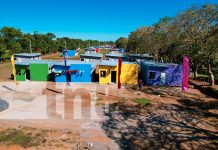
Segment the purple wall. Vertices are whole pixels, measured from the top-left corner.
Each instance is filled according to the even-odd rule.
[[[172,64],[167,64],[164,66],[148,66],[146,81],[146,84],[151,86],[153,85],[157,85],[174,86],[181,86],[182,84],[182,65]],[[161,80],[161,72],[165,72],[166,74],[165,79],[165,83],[162,83]],[[149,79],[149,73],[151,72],[155,72],[155,79]]]
[[[183,68],[182,65],[170,64],[169,64],[167,69],[166,72],[166,85],[173,86],[182,86],[182,72]]]
[[[161,72],[166,72],[167,67],[166,69],[166,67],[158,66],[149,66],[147,73],[147,83],[145,84],[150,85],[160,85],[160,76]],[[155,72],[155,79],[149,79],[149,73],[151,72]]]

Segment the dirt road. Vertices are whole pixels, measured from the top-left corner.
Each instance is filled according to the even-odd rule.
[[[69,86],[63,83],[57,84],[51,82],[47,83],[39,82],[22,82],[18,83],[8,82],[0,82],[0,98],[9,103],[9,108],[0,113],[0,120],[1,132],[9,128],[14,128],[26,132],[41,133],[41,130],[46,130],[45,142],[37,146],[23,148],[17,145],[1,142],[0,148],[9,149],[11,148],[16,149],[76,149],[75,147],[79,145],[90,145],[94,149],[175,149],[217,149],[218,142],[218,108],[217,99],[212,98],[200,93],[197,89],[190,89],[185,93],[181,92],[181,88],[153,87],[145,87],[139,92],[135,86],[123,86],[121,90],[117,90],[117,85],[82,84],[72,84]],[[148,106],[142,106],[132,102],[136,98],[145,98],[151,100],[152,104]]]

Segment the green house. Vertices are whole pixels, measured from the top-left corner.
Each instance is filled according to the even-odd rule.
[[[16,74],[17,81],[25,81],[27,78],[27,80],[36,81],[48,81],[49,79],[49,68],[50,70],[53,63],[52,61],[40,60],[34,60],[30,61],[20,62],[15,64]]]
[[[30,80],[35,81],[48,81],[49,79],[49,69],[48,64],[31,64],[29,65],[30,75]]]
[[[15,65],[16,73],[16,80],[19,81],[25,81],[26,79],[26,66],[22,65]]]

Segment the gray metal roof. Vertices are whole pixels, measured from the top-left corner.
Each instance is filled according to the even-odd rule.
[[[146,57],[144,58],[148,57],[150,57],[154,58],[148,54],[129,54],[130,57],[143,57],[141,58]]]
[[[14,57],[36,57],[41,56],[41,53],[22,53],[18,54],[14,54]]]
[[[96,51],[96,48],[92,47],[88,48],[85,48],[85,51],[90,51],[88,50],[92,51]]]
[[[48,60],[28,60],[30,61],[18,62],[14,64],[16,65],[29,66],[31,64],[48,64],[49,67],[51,67],[55,65],[59,66],[63,66],[65,65],[64,61],[60,61]],[[67,64],[66,64],[68,67],[72,65],[73,64],[90,64],[92,69],[95,69],[97,64],[97,62],[88,62],[76,60],[67,60]]]
[[[76,50],[63,50],[63,52],[70,51],[78,51]]]
[[[106,54],[106,57],[118,57],[116,58],[121,57],[127,57],[127,55],[125,54]]]
[[[118,60],[116,61],[103,60],[97,65],[104,66],[117,66],[118,64]],[[135,64],[137,63],[128,62],[124,62],[124,61],[121,63],[126,64]]]
[[[77,60],[67,60],[67,64],[66,64],[68,67],[72,65],[73,64],[90,64],[92,69],[95,68],[96,68],[97,62],[89,62]],[[57,61],[52,65],[63,66],[65,65],[64,61],[57,62]]]
[[[80,57],[97,57],[102,58],[104,56],[100,53],[95,53],[97,54],[81,54]]]
[[[148,66],[152,66],[163,67],[167,67],[167,64],[165,63],[161,63],[153,61],[145,61],[141,62],[141,63]]]
[[[50,66],[51,68],[56,61],[50,60],[28,60],[30,61],[16,62],[15,65],[19,65],[28,66],[31,64],[48,64],[49,68]]]

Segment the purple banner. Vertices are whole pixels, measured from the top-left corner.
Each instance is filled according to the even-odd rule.
[[[187,91],[188,89],[189,74],[190,69],[189,58],[186,56],[184,56],[183,59],[183,74],[182,78],[183,76],[182,81],[182,89],[183,91]]]

